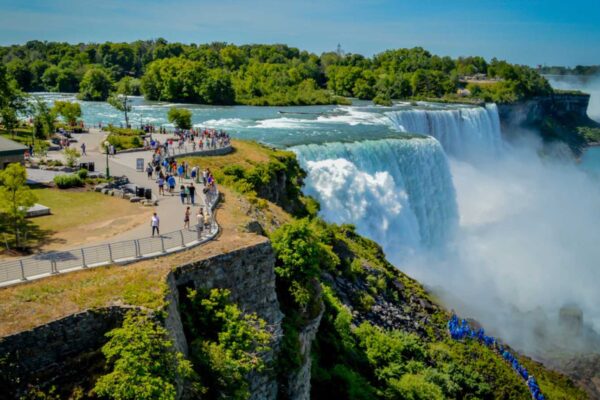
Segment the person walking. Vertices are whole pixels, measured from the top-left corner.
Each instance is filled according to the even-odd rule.
[[[169,191],[172,197],[174,194],[174,188],[175,190],[176,181],[173,175],[169,175],[167,179],[167,182],[169,186]]]
[[[196,189],[193,183],[194,182],[191,182],[188,187],[188,190],[189,198],[188,198],[192,205],[195,205],[195,195]]]
[[[189,205],[186,209],[184,217],[184,228],[190,229],[190,209]]]
[[[159,217],[158,217],[156,212],[152,215],[151,221],[152,233],[152,237],[154,237],[156,231],[156,233],[159,237],[160,236],[159,227],[160,222]]]
[[[179,182],[182,182],[184,178],[184,173],[185,171],[183,163],[179,165],[177,169],[177,173],[179,178]]]
[[[196,215],[197,222],[197,226],[196,226],[200,236],[204,228],[205,218],[204,220],[204,215],[202,209],[202,207],[199,207],[198,210],[197,217]]]
[[[158,179],[157,177],[158,191],[159,195],[165,195],[164,188],[165,181],[162,176],[159,175]]]
[[[80,147],[82,152],[82,155],[86,156],[87,155],[86,150],[86,144],[84,143],[82,143]]]
[[[154,169],[153,167],[149,162],[148,164],[146,168],[147,176],[147,177],[150,181],[152,178],[153,173]]]
[[[186,189],[184,185],[181,185],[180,188],[180,193],[181,203],[183,204],[185,203],[186,195]]]

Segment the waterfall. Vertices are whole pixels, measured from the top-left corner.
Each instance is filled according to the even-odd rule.
[[[387,116],[391,121],[394,128],[403,132],[425,134],[435,137],[442,145],[447,154],[463,160],[474,160],[487,157],[494,157],[501,153],[503,148],[498,111],[495,104],[486,104],[485,107],[468,107],[437,109],[418,109],[414,108],[387,112]]]
[[[372,140],[350,143],[328,143],[320,145],[311,144],[293,147],[302,166],[309,174],[305,182],[305,192],[318,199],[321,204],[321,215],[330,222],[355,224],[360,233],[376,241],[395,259],[408,255],[413,250],[432,247],[444,243],[458,221],[455,193],[446,157],[438,141],[432,138],[418,139],[394,139]]]

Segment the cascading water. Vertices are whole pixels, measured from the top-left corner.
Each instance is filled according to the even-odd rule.
[[[379,243],[392,259],[399,261],[411,252],[422,247],[427,248],[443,244],[457,224],[457,208],[454,189],[446,157],[439,143],[433,138],[418,139],[394,139],[372,140],[350,143],[328,143],[321,145],[302,145],[293,148],[302,166],[309,173],[305,183],[306,192],[318,199],[322,206],[322,215],[329,221],[337,223],[354,223],[359,231]]]
[[[440,142],[447,153],[454,157],[465,160],[470,160],[497,155],[501,153],[504,145],[502,140],[498,112],[495,104],[486,104],[486,107],[465,107],[445,109],[420,109],[414,108],[392,111],[386,113],[395,128],[403,132],[426,134],[434,137]]]

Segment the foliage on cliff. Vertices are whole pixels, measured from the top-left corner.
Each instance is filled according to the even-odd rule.
[[[250,393],[246,376],[251,372],[262,372],[266,366],[260,354],[268,350],[271,334],[267,331],[265,321],[252,314],[243,313],[238,307],[230,301],[230,291],[222,289],[214,289],[204,292],[189,289],[185,300],[181,304],[184,328],[189,345],[191,362],[201,385],[201,389],[196,388],[197,395],[201,394],[203,399],[247,399]]]
[[[100,377],[93,390],[100,398],[120,400],[141,400],[145,399],[172,400],[177,397],[176,380],[191,377],[192,371],[190,362],[184,359],[182,354],[175,351],[165,329],[146,315],[140,315],[130,312],[126,317],[122,326],[113,330],[107,334],[109,341],[102,349],[110,372]]]
[[[288,212],[297,216],[315,215],[318,206],[315,201],[308,197],[303,196],[301,191],[302,181],[305,177],[305,173],[299,166],[293,152],[272,149],[259,145],[255,145],[253,150],[261,152],[267,160],[256,161],[248,159],[240,160],[229,163],[221,168],[214,169],[213,173],[219,183],[232,188],[238,192],[245,195],[253,204],[260,208],[266,207],[268,201],[276,204]]]
[[[379,104],[389,104],[391,99],[456,97],[457,90],[465,85],[463,77],[480,74],[503,80],[491,86],[482,87],[478,94],[486,98],[508,101],[551,92],[548,82],[530,67],[514,65],[494,59],[488,62],[481,57],[461,57],[457,59],[437,56],[421,48],[387,50],[370,58],[357,54],[346,54],[342,51],[325,53],[318,55],[282,44],[237,46],[225,43],[197,44],[169,43],[163,39],[127,43],[75,44],[34,41],[25,44],[0,47],[0,59],[6,67],[11,78],[25,91],[47,91],[80,92],[83,99],[106,99],[109,87],[125,77],[141,78],[141,90],[147,99],[156,100],[210,104],[286,105],[331,104],[348,102],[345,98],[376,99]]]

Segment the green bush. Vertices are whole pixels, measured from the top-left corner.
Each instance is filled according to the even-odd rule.
[[[79,175],[71,174],[62,174],[54,176],[53,180],[57,187],[64,189],[74,187],[78,187],[83,186],[84,182]]]
[[[176,352],[167,331],[145,315],[140,315],[130,312],[126,317],[122,326],[111,331],[107,334],[109,342],[101,348],[111,372],[98,378],[93,392],[102,398],[125,400],[143,400],[147,399],[170,400],[175,400],[177,396],[176,383],[178,379],[184,379],[192,376],[191,364],[183,358],[182,353]]]
[[[207,398],[225,398],[237,400],[247,399],[250,393],[246,375],[252,371],[261,372],[266,366],[261,356],[268,348],[271,336],[266,327],[266,322],[255,315],[243,313],[230,299],[230,291],[223,289],[213,289],[209,291],[200,291],[190,290],[181,305],[186,338],[190,341],[190,356],[194,368],[206,389]]]
[[[112,125],[109,124],[109,125],[103,128],[103,130],[122,136],[140,136],[144,134],[145,133],[143,130],[130,128],[124,128],[116,127]]]
[[[87,178],[88,174],[88,170],[83,168],[78,171],[77,172],[77,176],[83,181],[85,181]]]

